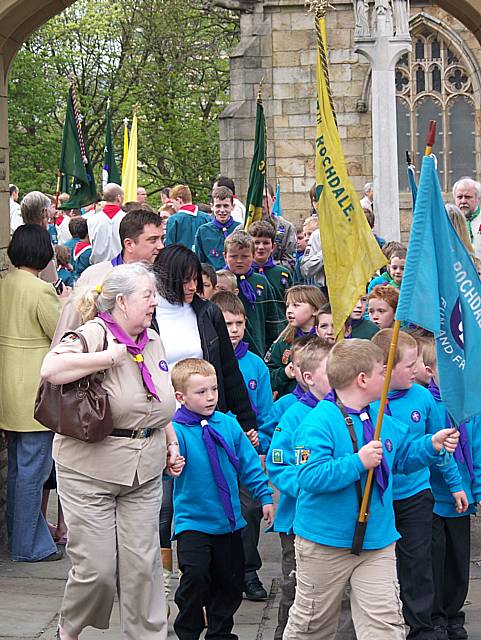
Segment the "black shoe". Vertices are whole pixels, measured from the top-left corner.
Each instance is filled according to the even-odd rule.
[[[446,627],[440,626],[434,626],[434,628],[436,640],[448,640],[448,635]]]
[[[56,561],[60,560],[64,558],[64,552],[58,548],[57,552],[55,552],[38,561],[39,562],[49,562]]]
[[[465,628],[462,624],[457,624],[453,625],[449,625],[447,628],[447,635],[449,640],[465,640],[468,638],[468,634]]]
[[[268,595],[259,578],[255,578],[245,582],[244,587],[245,598],[252,601],[264,601],[268,599]]]

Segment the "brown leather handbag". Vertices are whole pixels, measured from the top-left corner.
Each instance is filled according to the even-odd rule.
[[[43,380],[40,384],[37,394],[34,412],[34,418],[44,426],[59,434],[75,438],[88,443],[100,442],[113,431],[114,426],[107,392],[102,386],[102,382],[105,376],[105,371],[100,371],[70,383],[58,385]],[[84,352],[88,352],[88,345],[83,334],[75,332],[69,332],[64,335],[74,335],[81,341]],[[107,349],[107,336],[105,331],[105,336],[103,350]]]

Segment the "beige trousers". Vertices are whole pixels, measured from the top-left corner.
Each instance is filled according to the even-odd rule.
[[[60,616],[60,625],[69,635],[78,635],[88,625],[102,630],[108,628],[115,594],[119,597],[121,640],[167,640],[167,615],[159,550],[159,535],[158,530],[162,485],[161,475],[141,485],[136,480],[132,487],[98,481],[57,464],[58,490],[68,529],[67,551],[72,564],[65,590]]]
[[[352,555],[349,549],[341,549],[317,544],[300,537],[296,537],[297,586],[295,600],[290,610],[288,622],[282,640],[330,640],[335,638],[340,613],[342,596],[346,585],[350,582],[352,616],[358,640],[405,640],[405,632],[397,577],[394,544],[379,550],[361,552],[360,556]]]

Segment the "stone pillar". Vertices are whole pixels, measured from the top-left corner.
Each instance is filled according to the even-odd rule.
[[[371,64],[372,76],[371,84],[372,104],[372,144],[373,166],[374,209],[376,216],[376,228],[380,236],[395,240],[400,240],[399,188],[398,183],[397,137],[395,82],[395,66],[400,56],[411,49],[411,41],[408,28],[408,8],[406,0],[376,0],[371,21],[369,14],[369,5],[367,1],[354,0],[356,26],[355,37],[356,51],[366,57]]]

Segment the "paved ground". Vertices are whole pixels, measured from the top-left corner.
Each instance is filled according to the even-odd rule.
[[[0,639],[5,640],[53,640],[59,608],[69,564],[67,559],[53,563],[11,563],[5,553],[0,553]],[[275,534],[262,535],[261,552],[264,562],[261,577],[266,587],[270,592],[270,597],[267,603],[253,603],[244,601],[236,617],[235,631],[241,640],[272,640],[277,618],[279,565],[280,549],[278,539]],[[471,584],[466,607],[469,635],[470,640],[481,640],[481,518],[473,520],[473,538]],[[114,610],[111,629],[105,632],[89,629],[82,634],[82,640],[118,640],[120,636],[118,621],[118,611]],[[168,638],[176,638],[172,630]]]

